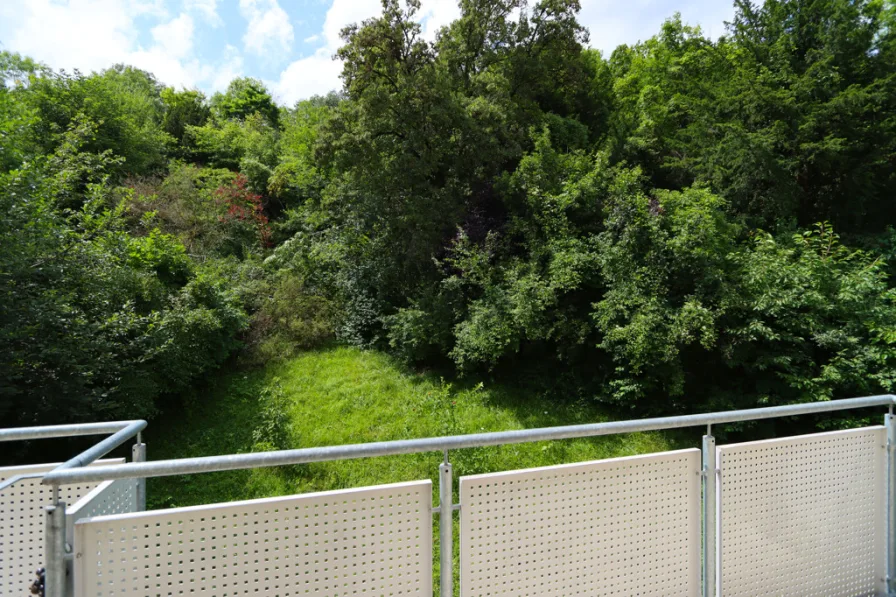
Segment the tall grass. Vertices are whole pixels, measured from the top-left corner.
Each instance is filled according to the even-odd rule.
[[[182,412],[171,413],[151,426],[147,434],[152,459],[187,457],[286,448],[321,446],[605,421],[604,413],[588,402],[567,400],[515,384],[452,384],[431,374],[408,371],[385,354],[352,348],[338,347],[304,353],[290,360],[258,370],[227,374],[216,380],[205,394],[189,400]],[[150,506],[158,508],[335,489],[430,478],[435,484],[441,455],[434,453],[374,458],[150,480],[148,495]],[[451,457],[457,476],[666,450],[670,442],[660,433],[639,434],[535,443],[453,451]]]

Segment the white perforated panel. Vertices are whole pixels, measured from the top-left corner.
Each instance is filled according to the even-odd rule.
[[[720,489],[721,591],[725,597],[754,597],[758,595],[846,597],[885,595],[884,564],[886,435],[883,426],[722,446],[718,447],[718,465],[721,471]]]
[[[695,596],[700,594],[700,479],[701,455],[699,449],[460,478],[461,510],[461,594],[465,596],[632,596]]]
[[[75,596],[85,597],[183,595],[213,595],[217,597],[244,595],[298,596],[303,595],[432,596],[432,488],[429,480],[393,485],[94,518],[75,524]]]
[[[0,595],[18,596],[27,594],[28,588],[35,577],[35,571],[43,565],[44,539],[45,524],[43,507],[52,504],[51,487],[41,485],[41,478],[23,479],[0,491]],[[0,482],[16,475],[48,472],[61,463],[0,468]],[[60,492],[62,500],[69,504],[73,503],[96,487],[96,483],[62,485]],[[124,463],[124,459],[99,460],[95,465]]]
[[[73,541],[73,532],[74,524],[77,520],[105,515],[133,513],[138,511],[137,492],[138,481],[134,479],[120,479],[111,481],[105,481],[66,510],[67,537],[69,541]]]

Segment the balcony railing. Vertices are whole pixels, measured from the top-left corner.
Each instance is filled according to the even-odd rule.
[[[140,434],[147,425],[144,420],[0,429],[0,442],[20,441],[110,434],[106,438],[64,463],[18,466],[0,468],[0,595],[24,595],[35,578],[36,570],[40,568],[56,569],[56,576],[65,578],[64,545],[71,545],[71,523],[89,513],[110,511],[108,504],[113,499],[117,501],[117,511],[136,511],[145,509],[145,480],[128,482],[95,481],[64,485],[41,485],[42,478],[52,470],[66,470],[78,467],[123,463],[124,459],[98,460],[136,436],[132,451],[133,461],[145,460],[145,447]],[[62,532],[44,536],[49,520],[62,521]],[[52,549],[45,551],[45,538],[55,540],[61,537],[63,553]],[[68,509],[69,541],[65,541],[66,504],[71,504]],[[121,497],[124,491],[129,498],[126,504]]]
[[[895,594],[896,491],[894,397],[889,395],[786,406],[618,422],[185,459],[84,466],[106,448],[94,450],[73,465],[56,467],[39,480],[55,496],[46,511],[46,595],[75,596],[200,594],[353,595],[432,595],[434,551],[438,550],[439,595],[454,596],[454,516],[460,517],[460,595],[605,595],[710,596],[805,595],[847,596]],[[128,492],[145,478],[424,452],[441,452],[437,507],[429,480],[328,492],[144,512]],[[459,503],[455,503],[450,452],[468,448],[689,427],[706,426],[701,448],[462,477],[459,481]],[[869,407],[887,407],[884,425],[738,444],[716,445],[711,426],[733,422],[822,413]],[[65,508],[65,488],[98,486],[78,508]],[[433,514],[439,516],[439,541],[433,541]],[[29,506],[33,511],[48,504],[41,495]]]

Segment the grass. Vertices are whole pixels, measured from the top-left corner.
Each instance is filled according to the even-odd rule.
[[[187,402],[184,409],[150,425],[146,435],[152,460],[289,448],[297,448],[606,421],[606,413],[592,401],[563,399],[544,389],[544,374],[531,373],[533,380],[510,383],[447,383],[431,373],[411,372],[383,353],[340,347],[314,351],[259,370],[232,373],[218,377],[205,393]],[[150,479],[147,495],[150,508],[163,508],[417,480],[431,478],[437,500],[439,454],[433,453],[354,460],[166,478]],[[456,476],[583,461],[697,446],[702,429],[600,437],[451,451]],[[454,540],[455,596],[459,593],[459,539]],[[434,594],[439,594],[439,553],[433,549]],[[433,546],[439,546],[439,519],[433,519]],[[459,517],[453,517],[455,537],[459,537]]]
[[[607,419],[598,407],[588,402],[564,400],[522,384],[450,385],[431,374],[408,371],[385,354],[340,346],[306,353],[262,370],[226,374],[215,380],[203,396],[189,399],[182,412],[172,413],[150,425],[146,435],[152,460],[256,451],[266,449],[320,446],[595,422]],[[149,481],[148,496],[150,508],[181,506],[353,487],[430,478],[436,483],[441,454],[431,453],[154,479]],[[457,476],[660,451],[674,448],[667,436],[655,432],[452,451],[451,458]],[[282,438],[274,443],[265,431],[282,429]]]
[[[310,352],[260,370],[232,373],[218,377],[202,395],[187,401],[183,410],[151,423],[146,433],[151,460],[247,452],[280,448],[296,448],[564,425],[606,420],[605,414],[591,401],[564,400],[549,391],[534,389],[545,385],[543,379],[500,384],[448,383],[433,374],[409,371],[385,354],[340,346]],[[409,481],[431,478],[437,500],[438,467],[443,455],[429,453],[150,479],[147,494],[149,508],[166,508]],[[451,451],[455,477],[466,475],[663,451],[684,443],[671,434],[639,433],[614,436],[543,442]],[[459,590],[459,540],[454,543],[455,595]],[[434,587],[439,585],[438,551],[434,551]],[[438,518],[433,527],[433,545],[438,545]],[[455,538],[460,532],[454,517]]]

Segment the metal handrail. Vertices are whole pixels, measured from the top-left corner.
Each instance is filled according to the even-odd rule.
[[[133,437],[137,436],[137,444],[141,443],[140,433],[147,427],[147,422],[143,420],[130,421],[123,429],[122,429],[98,443],[53,469],[53,471],[61,471],[89,465]]]
[[[0,483],[0,491],[23,480],[35,478],[40,478],[44,476],[44,471],[39,473],[32,473],[15,475],[6,479]]]
[[[426,452],[444,452],[457,449],[618,434],[719,424],[881,406],[893,406],[896,402],[896,396],[887,394],[867,397],[741,410],[589,424],[404,440],[252,453],[166,460],[63,470],[59,467],[46,475],[41,483],[55,485],[128,478],[144,478],[265,467]]]
[[[136,444],[133,449],[134,459],[145,460],[145,449],[141,435],[148,423],[142,420],[101,423],[89,423],[35,427],[0,429],[0,442],[107,434],[113,434],[56,467],[54,471],[72,471],[91,464],[130,439],[136,437]],[[45,594],[51,597],[61,597],[65,596],[67,563],[65,548],[67,543],[66,506],[60,499],[59,484],[52,484],[52,505],[46,507],[45,564]],[[42,473],[18,475],[6,480],[0,487],[0,491],[21,480],[46,475]],[[137,509],[145,509],[145,480],[140,480],[137,487]]]
[[[115,421],[113,422],[87,423],[47,426],[0,429],[0,442],[69,437],[114,433],[124,429],[136,421]]]
[[[113,434],[53,469],[54,470],[66,470],[89,465],[130,439],[136,436],[138,445],[141,443],[141,433],[147,426],[146,420],[134,420],[99,423],[89,423],[62,425],[0,429],[0,442],[96,435],[111,433]],[[0,483],[0,491],[22,480],[41,477],[50,473],[31,473],[11,477]]]
[[[712,555],[717,544],[715,529],[715,487],[717,470],[709,452],[715,453],[712,425],[888,405],[890,413],[886,418],[889,450],[888,464],[889,495],[896,495],[893,454],[896,432],[893,414],[896,396],[888,395],[711,413],[533,429],[300,449],[145,462],[145,453],[135,463],[79,469],[88,458],[97,458],[121,443],[123,435],[134,430],[128,427],[45,475],[42,482],[52,487],[57,496],[61,485],[80,482],[135,478],[144,479],[152,477],[275,466],[425,452],[444,452],[444,461],[439,467],[439,507],[432,512],[438,512],[440,523],[440,596],[453,596],[453,537],[452,468],[448,458],[449,450],[490,446],[701,426],[707,426],[703,449],[703,552]],[[65,508],[51,507],[47,509],[47,594],[51,597],[63,597],[65,581]],[[715,559],[707,558],[703,566],[703,591],[705,597],[716,595]],[[887,514],[888,542],[896,535],[896,508],[890,498]],[[887,555],[888,579],[896,575],[896,553],[892,550]]]

